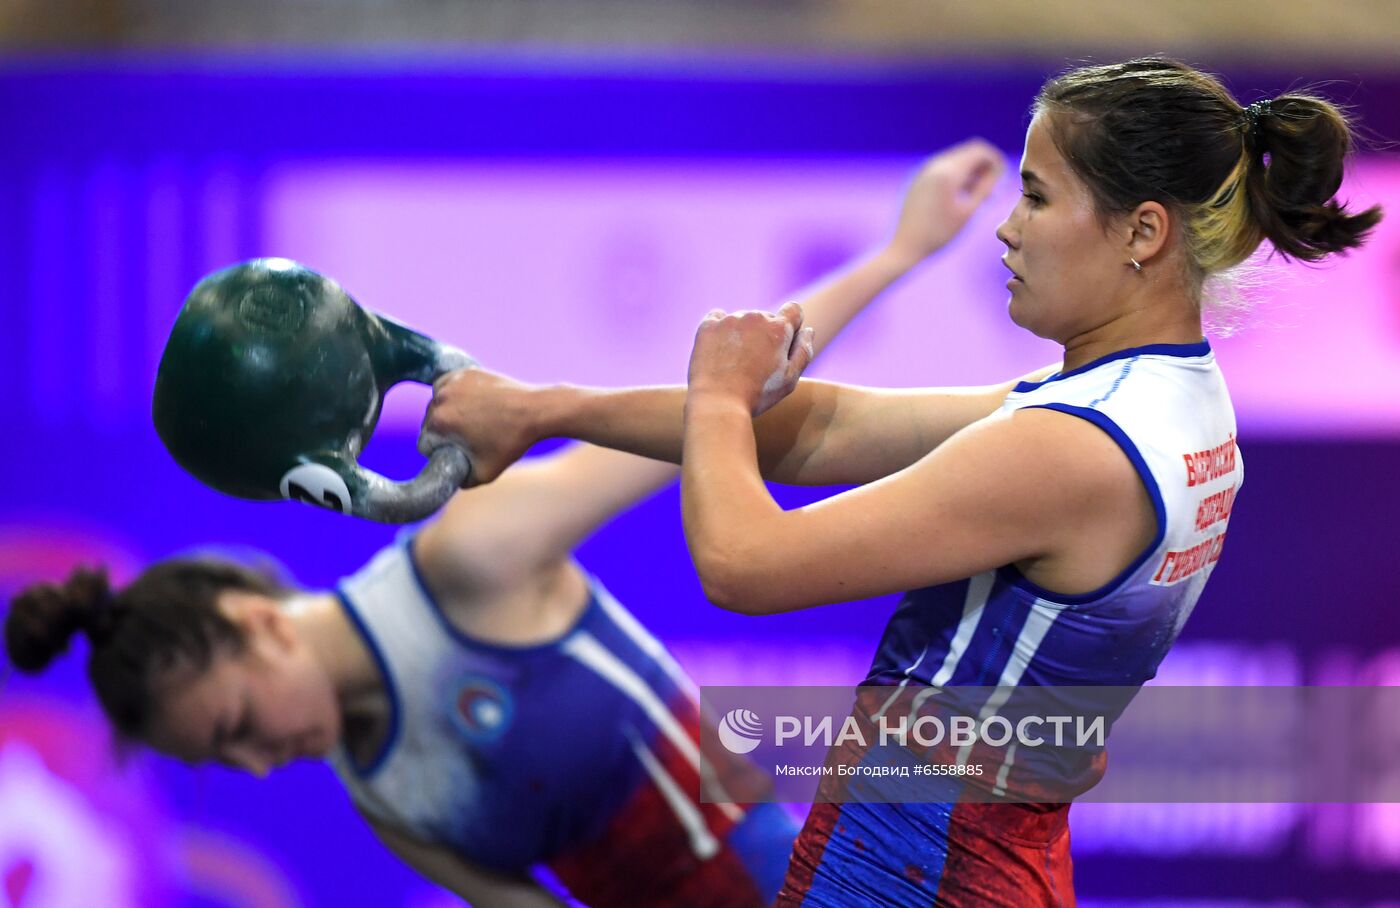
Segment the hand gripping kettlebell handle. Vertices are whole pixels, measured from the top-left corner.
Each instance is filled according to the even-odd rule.
[[[355,498],[351,511],[357,516],[384,523],[410,523],[424,519],[442,507],[470,476],[471,466],[467,452],[459,446],[448,443],[433,449],[425,466],[414,479],[398,483],[363,467],[357,468],[365,490],[364,494]],[[477,366],[474,358],[457,348],[442,345],[430,367],[408,376],[409,380],[430,384],[446,373]]]

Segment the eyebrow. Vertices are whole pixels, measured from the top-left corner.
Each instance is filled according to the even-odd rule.
[[[1020,170],[1020,176],[1023,182],[1028,183],[1035,183],[1044,186],[1045,184],[1033,171],[1026,169]]]

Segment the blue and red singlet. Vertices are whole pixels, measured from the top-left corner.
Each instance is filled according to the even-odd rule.
[[[1134,689],[1152,677],[1189,616],[1221,552],[1230,513],[1244,468],[1235,446],[1236,423],[1229,395],[1208,343],[1130,348],[1037,383],[1020,383],[1006,399],[1001,410],[1043,407],[1091,422],[1111,437],[1138,471],[1158,520],[1155,538],[1132,564],[1103,588],[1080,595],[1064,595],[1037,587],[1010,565],[966,580],[909,592],[889,622],[865,685],[917,688],[1097,685]],[[778,904],[782,906],[1009,906],[1073,906],[1067,803],[964,802],[951,782],[947,801],[931,803],[858,803],[832,782],[825,787],[833,802],[815,805],[799,837]],[[1105,766],[1102,752],[1087,755],[1071,782],[1082,791],[1096,783]],[[873,757],[863,747],[835,751],[830,758],[853,766]]]
[[[662,646],[594,579],[589,602],[573,627],[557,640],[536,646],[503,646],[470,638],[449,622],[418,575],[409,539],[385,549],[339,587],[340,601],[377,661],[391,703],[391,728],[378,754],[359,766],[342,749],[331,762],[362,813],[420,840],[449,847],[473,864],[513,874],[546,867],[577,899],[594,908],[621,906],[745,908],[771,904],[782,877],[797,828],[778,804],[728,804],[722,783],[700,759],[699,710],[692,685]]]

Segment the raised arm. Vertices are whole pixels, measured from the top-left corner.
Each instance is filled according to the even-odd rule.
[[[795,296],[805,313],[805,324],[813,329],[813,355],[818,355],[860,311],[901,278],[949,243],[990,195],[1005,167],[1001,152],[983,140],[973,138],[927,159],[915,172],[905,190],[894,231],[883,243]]]
[[[995,409],[1014,383],[975,388],[898,391],[866,389],[821,382],[803,382],[796,393],[756,424],[764,475],[785,482],[812,484],[867,481],[912,462],[954,432]],[[570,386],[530,387],[482,369],[453,374],[439,383],[426,426],[430,433],[457,435],[472,448],[475,482],[490,482],[538,440],[549,437],[570,437],[672,463],[680,462],[685,388],[677,386],[608,391]],[[990,192],[1001,170],[1001,154],[986,143],[974,139],[928,159],[915,174],[906,192],[896,228],[888,242],[811,288],[800,298],[816,355],[856,313],[919,262],[948,243]]]
[[[615,451],[578,446],[512,469],[487,488],[456,497],[420,538],[417,553],[438,581],[506,586],[565,555],[608,518],[675,478],[676,468]],[[818,282],[800,295],[808,325],[814,329],[813,355],[834,339],[865,306],[954,236],[991,191],[1003,167],[1000,153],[985,142],[969,141],[932,158],[920,168],[906,190],[896,228],[885,242]],[[638,407],[626,396],[596,401],[626,417],[615,422],[603,413],[595,426],[543,431],[536,421],[549,410],[542,395],[493,374],[472,369],[441,382],[429,415],[429,430],[451,430],[445,415],[454,399],[482,407],[481,413],[500,424],[515,423],[514,432],[497,425],[463,433],[472,447],[475,481],[486,482],[502,471],[491,451],[509,449],[511,463],[538,439],[553,436],[575,437],[672,463],[678,462],[683,388],[644,395],[647,402]],[[671,445],[626,445],[621,433],[638,424],[663,426],[662,435],[674,435]],[[775,460],[788,458],[780,426],[772,434]],[[566,388],[554,400],[562,404]]]
[[[721,607],[747,614],[769,614],[951,582],[1012,563],[1038,585],[1072,595],[1097,589],[1111,581],[1147,546],[1156,528],[1149,498],[1131,463],[1106,433],[1077,417],[1039,408],[994,415],[967,427],[913,465],[887,477],[803,508],[782,511],[758,477],[751,446],[744,446],[748,414],[728,401],[693,401],[682,488],[686,541],[708,598]]]
[[[419,538],[417,554],[437,580],[455,588],[467,584],[509,587],[541,567],[568,554],[601,524],[676,478],[679,456],[654,458],[583,443],[515,466],[494,482],[455,496]],[[873,252],[820,283],[804,297],[823,336],[833,337],[888,284],[908,269],[900,264],[909,253],[890,247]],[[681,398],[674,398],[678,433]],[[568,432],[551,432],[555,436],[569,436]]]

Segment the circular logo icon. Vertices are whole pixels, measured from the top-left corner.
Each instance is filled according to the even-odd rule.
[[[498,739],[509,724],[513,714],[513,702],[508,692],[498,684],[486,678],[474,677],[459,682],[453,714],[454,723],[464,736],[475,742],[488,742]]]
[[[736,754],[746,754],[752,752],[761,743],[762,733],[762,723],[758,715],[748,709],[737,708],[727,712],[718,725],[718,734],[721,741],[728,750]]]
[[[345,481],[334,469],[318,463],[302,463],[287,471],[280,480],[280,491],[284,498],[303,502],[347,514],[351,513],[351,496]]]

